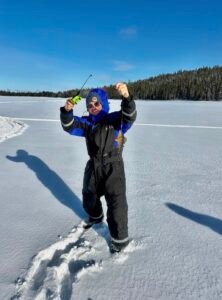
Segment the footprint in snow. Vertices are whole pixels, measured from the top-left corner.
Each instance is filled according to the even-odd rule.
[[[73,285],[78,283],[82,277],[87,274],[93,274],[97,272],[101,272],[104,267],[109,263],[117,262],[118,263],[124,263],[127,259],[130,253],[137,249],[141,248],[141,244],[139,240],[132,240],[122,253],[113,255],[109,253],[108,243],[109,233],[105,224],[97,225],[95,229],[84,230],[81,222],[79,226],[75,227],[66,238],[59,239],[56,243],[41,251],[33,258],[29,269],[25,278],[18,278],[15,284],[17,292],[11,299],[70,299],[73,292]]]

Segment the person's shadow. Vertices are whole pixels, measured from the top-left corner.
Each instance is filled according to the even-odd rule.
[[[219,234],[222,235],[222,220],[218,219],[218,218],[207,215],[194,212],[183,207],[175,204],[173,203],[165,203],[165,204],[168,208],[181,216],[189,219],[195,222],[205,226],[209,228]]]
[[[29,169],[30,169],[34,172],[41,183],[53,194],[55,198],[63,204],[70,208],[77,216],[83,220],[87,218],[87,215],[82,206],[82,202],[78,197],[67,185],[57,173],[52,170],[39,158],[37,156],[31,155],[25,150],[17,150],[17,155],[13,157],[8,155],[5,157],[10,160],[17,163],[25,163]],[[99,230],[95,229],[99,234],[101,234]],[[106,239],[108,237],[102,236]]]

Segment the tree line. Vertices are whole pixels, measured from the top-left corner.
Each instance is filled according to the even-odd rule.
[[[205,67],[190,71],[180,71],[170,74],[164,74],[146,79],[140,80],[133,82],[128,82],[129,89],[136,99],[166,100],[180,99],[193,100],[222,100],[222,67],[218,66],[212,67]],[[35,92],[13,92],[0,90],[0,95],[27,96],[50,97],[56,97],[67,98],[75,95],[78,91],[78,89],[72,89],[72,90],[53,92],[49,91]],[[117,99],[119,98],[114,85],[101,87],[107,91],[110,99]],[[90,89],[84,89],[81,94],[84,98],[86,96]]]

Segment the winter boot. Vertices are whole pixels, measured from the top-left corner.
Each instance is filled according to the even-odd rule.
[[[85,225],[84,226],[85,229],[91,228],[93,225],[100,223],[103,221],[104,215],[102,215],[98,218],[94,218],[90,216],[89,215],[89,219],[87,220]]]
[[[112,254],[120,252],[129,244],[129,240],[125,241],[127,242],[119,243],[112,241],[110,247],[110,251]]]

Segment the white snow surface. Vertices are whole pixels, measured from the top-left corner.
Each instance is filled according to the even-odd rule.
[[[222,299],[222,207],[221,202],[222,180],[222,102],[152,101],[137,101],[138,118],[135,124],[126,135],[128,139],[124,149],[124,156],[127,185],[127,196],[129,208],[129,233],[131,241],[123,253],[112,256],[109,252],[108,245],[110,237],[106,222],[84,232],[82,225],[86,216],[81,205],[81,192],[84,168],[88,158],[84,139],[68,135],[62,130],[59,120],[59,107],[64,104],[64,99],[20,97],[0,97],[0,145],[0,217],[1,221],[0,240],[0,299],[68,299],[88,300],[163,299]],[[76,115],[82,115],[85,111],[84,99],[76,108]],[[111,111],[120,109],[120,101],[111,101]],[[104,209],[106,213],[105,199],[102,199]]]
[[[23,122],[4,117],[4,118],[0,116],[0,142],[2,142],[7,139],[22,134],[27,127]]]

